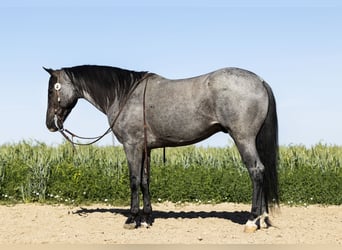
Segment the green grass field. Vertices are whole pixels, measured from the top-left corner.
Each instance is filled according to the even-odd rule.
[[[94,146],[78,147],[74,153],[71,146],[66,143],[54,148],[38,142],[23,142],[16,144],[0,145],[0,202],[5,203],[30,202],[41,202],[75,204],[100,202],[112,204],[129,204],[130,196],[127,162],[122,147],[104,147]],[[176,148],[167,148],[166,152],[167,162],[163,164],[162,150],[152,150],[151,169],[151,193],[153,202],[171,201],[176,202],[195,202],[199,203],[240,202],[251,203],[251,181],[235,147],[217,148],[202,148],[192,146]],[[281,203],[293,205],[324,204],[342,204],[342,147],[318,144],[310,148],[302,146],[280,146],[279,183]]]

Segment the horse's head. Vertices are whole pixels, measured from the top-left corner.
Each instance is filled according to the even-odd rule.
[[[78,97],[76,90],[71,81],[67,75],[63,70],[55,70],[44,68],[50,75],[48,91],[48,104],[46,116],[46,125],[48,129],[52,132],[58,131],[58,130],[63,128],[63,124],[65,120],[73,108],[77,103]]]

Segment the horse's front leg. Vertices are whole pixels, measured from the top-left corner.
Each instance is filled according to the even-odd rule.
[[[142,177],[141,188],[143,196],[143,212],[141,220],[141,225],[146,227],[149,228],[152,224],[153,220],[152,215],[152,208],[150,198],[149,186],[150,180],[150,150],[146,150],[149,152],[143,156],[144,162],[142,169]]]
[[[131,199],[131,203],[130,214],[124,225],[124,229],[132,229],[136,228],[140,226],[139,209],[139,188],[141,184],[142,163],[143,157],[143,148],[136,145],[124,145],[124,147],[128,163],[130,179]]]

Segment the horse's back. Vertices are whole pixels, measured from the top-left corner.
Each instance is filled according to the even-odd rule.
[[[168,79],[158,75],[155,75],[155,82],[157,82],[156,91],[167,92],[170,94],[179,95],[183,95],[179,93],[182,93],[192,95],[197,94],[201,91],[224,91],[228,90],[231,94],[243,92],[246,94],[253,92],[255,93],[264,92],[265,89],[263,84],[264,80],[253,72],[239,68],[227,67],[212,72],[197,76],[189,78],[179,79]]]

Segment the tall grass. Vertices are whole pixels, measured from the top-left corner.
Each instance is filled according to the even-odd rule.
[[[302,146],[298,146],[280,147],[280,154],[281,158],[279,170],[280,182],[280,195],[283,201],[289,203],[298,203],[309,204],[313,203],[330,204],[342,204],[342,147],[336,146],[328,146],[321,144],[317,144],[316,146],[309,148]]]
[[[80,147],[74,152],[72,147],[66,143],[56,147],[48,146],[44,143],[23,141],[17,144],[8,144],[0,146],[0,201],[5,202],[25,202],[78,203],[106,202],[113,204],[129,204],[130,196],[127,161],[122,147],[104,147],[92,146]],[[163,164],[162,150],[152,150],[151,169],[151,192],[154,202],[168,201],[179,202],[238,202],[251,203],[251,182],[247,171],[235,147],[219,148],[200,148],[192,146],[188,147],[167,149],[167,163]],[[342,147],[319,144],[310,148],[302,146],[289,146],[280,148],[279,182],[281,202],[291,204],[342,204]]]

